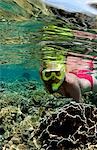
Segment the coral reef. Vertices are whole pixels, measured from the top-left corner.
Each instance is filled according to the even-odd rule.
[[[47,150],[63,150],[71,148],[71,149],[81,147],[81,149],[85,149],[86,148],[88,149],[92,146],[89,146],[94,144],[96,148],[97,142],[97,108],[92,105],[86,104],[81,104],[73,102],[71,102],[60,109],[55,113],[50,116],[46,116],[45,119],[42,120],[38,129],[36,133],[36,138],[37,136],[43,148]]]
[[[35,81],[24,81],[20,80],[22,81],[17,81],[12,83],[8,83],[2,82],[0,85],[0,150],[11,150],[15,149],[22,150],[36,150],[38,146],[35,145],[34,132],[39,124],[39,120],[44,117],[44,115],[48,113],[48,114],[58,108],[64,105],[65,103],[62,98],[59,103],[56,98],[52,95],[50,95],[47,93],[45,91],[42,85]]]
[[[34,95],[36,95],[36,100],[38,104],[38,102],[37,97],[42,94],[42,92],[37,94],[37,95],[34,92],[40,89],[37,89],[37,84],[36,84],[33,82],[21,82],[17,81],[19,82],[9,83],[1,83],[1,89],[0,98],[1,96],[0,103],[0,150],[11,150],[16,149],[21,150],[36,149],[35,145],[34,147],[33,139],[31,139],[31,137],[35,128],[37,120],[39,119],[38,112],[38,107],[35,106],[33,99],[34,99]],[[37,115],[36,113],[37,111]]]
[[[89,148],[84,150],[97,150],[96,139],[96,134],[94,130],[96,131],[96,114],[97,108],[92,105],[88,104],[84,104],[70,103],[73,99],[67,99],[56,94],[56,96],[46,93],[42,85],[35,81],[21,80],[12,83],[6,83],[2,82],[0,86],[0,150],[34,150],[41,149],[41,147],[44,147],[44,150],[48,147],[59,143],[60,148],[61,150],[62,143],[65,140],[68,145],[69,142],[69,146],[75,147],[75,150],[77,150],[79,146],[83,146],[79,150],[83,150],[81,149],[85,146]],[[90,103],[96,104],[97,96],[91,93],[86,93],[84,96],[85,102]],[[67,126],[64,128],[60,128],[59,123],[62,127]],[[52,150],[54,149],[49,149]]]

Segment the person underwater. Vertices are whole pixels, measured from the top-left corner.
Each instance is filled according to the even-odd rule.
[[[78,102],[82,102],[82,94],[85,92],[92,91],[97,92],[97,72],[95,71],[94,71],[96,66],[94,65],[96,65],[97,57],[90,56],[90,59],[84,59],[85,55],[73,53],[68,53],[67,58],[65,63],[64,63],[57,61],[48,61],[45,68],[42,67],[40,71],[41,75],[41,77],[44,83],[47,90],[52,94],[57,92],[63,96],[70,98],[72,98]]]
[[[97,59],[97,57],[89,56],[92,58],[88,59],[85,59],[83,54],[83,56],[79,54],[73,53],[72,54],[68,53],[67,57],[65,61],[66,62],[55,61],[57,60],[47,61],[45,65],[44,63],[40,70],[41,76],[47,90],[52,94],[56,92],[66,97],[69,97],[74,99],[78,102],[82,102],[82,94],[91,90],[97,92],[97,74],[95,70],[97,64],[95,63]],[[70,0],[42,0],[46,5],[59,9],[69,12],[71,12],[76,13],[76,12],[85,14],[90,16],[94,15],[93,16],[97,15],[97,9],[92,6],[96,4],[97,4],[97,0],[74,0],[73,2]],[[74,32],[74,33],[78,35],[78,32]]]

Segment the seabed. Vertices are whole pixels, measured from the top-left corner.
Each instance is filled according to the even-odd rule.
[[[71,99],[66,98],[57,96],[57,97],[47,93],[42,85],[35,81],[17,81],[13,83],[6,83],[2,82],[0,92],[0,130],[0,150],[57,150],[93,150],[97,150],[97,130],[96,126],[97,122],[97,111],[96,104],[97,94],[89,93],[85,94],[84,97],[85,103],[77,103]],[[91,104],[95,103],[95,105]]]

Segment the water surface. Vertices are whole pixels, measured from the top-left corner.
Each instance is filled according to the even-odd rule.
[[[59,56],[65,56],[68,51],[80,54],[84,54],[86,50],[91,49],[89,50],[93,50],[88,54],[90,55],[97,56],[97,32],[96,19],[92,17],[87,17],[81,14],[77,15],[72,14],[67,12],[60,12],[53,10],[55,15],[56,16],[51,16],[43,15],[43,17],[37,17],[37,15],[33,17],[29,17],[31,16],[30,11],[27,11],[31,8],[24,9],[24,7],[20,7],[19,3],[10,2],[10,0],[6,3],[5,1],[1,1],[0,6],[0,7],[2,11],[0,18],[1,18],[0,27],[0,69],[1,73],[0,78],[1,81],[14,81],[24,77],[30,80],[31,79],[40,81],[39,69],[41,64],[46,58],[47,62],[50,58],[50,60],[55,60],[59,59]],[[7,14],[11,14],[8,19]],[[17,16],[21,18],[17,19]]]

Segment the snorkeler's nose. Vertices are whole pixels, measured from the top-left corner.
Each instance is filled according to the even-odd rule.
[[[56,79],[54,75],[52,76],[52,80],[55,80]]]
[[[55,73],[53,71],[51,74],[51,79],[54,80],[55,78]]]

